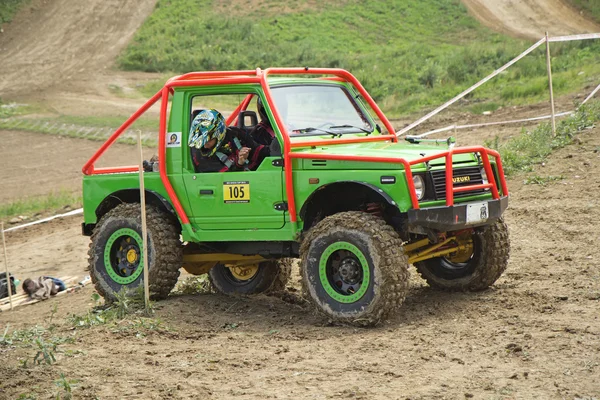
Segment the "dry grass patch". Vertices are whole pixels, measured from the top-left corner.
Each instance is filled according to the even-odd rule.
[[[300,0],[292,2],[282,2],[279,0],[214,0],[213,4],[214,10],[225,15],[230,15],[241,16],[255,14],[260,14],[264,16],[272,16],[280,14],[286,14],[297,13],[310,10],[319,10],[336,6],[342,7],[350,3],[354,3],[358,0]]]

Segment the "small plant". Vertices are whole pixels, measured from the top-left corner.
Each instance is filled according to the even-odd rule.
[[[529,177],[524,181],[525,186],[526,185],[533,184],[536,184],[544,186],[550,182],[557,181],[565,179],[563,175],[557,176],[551,176],[551,175],[544,177],[537,175]]]
[[[0,336],[0,346],[5,345],[5,346],[10,345],[12,345],[12,338],[7,336],[7,335],[9,328],[10,325],[7,324],[7,325],[2,336],[1,338]]]
[[[47,320],[48,329],[51,333],[53,331],[56,326],[53,323],[53,321],[58,309],[56,304],[54,304],[51,310],[50,315]]]
[[[57,387],[62,390],[57,394],[56,398],[57,400],[61,399],[68,400],[72,399],[72,393],[73,389],[79,381],[75,380],[67,379],[63,373],[60,374],[60,379],[54,382]],[[61,395],[62,392],[62,397]]]
[[[54,354],[56,350],[57,346],[55,343],[46,343],[42,337],[35,338],[35,343],[39,349],[33,359],[33,362],[38,365],[39,365],[43,362],[48,365],[50,365],[56,361]]]
[[[20,394],[17,398],[17,400],[37,400],[37,396],[35,394],[27,393],[23,393],[25,394]]]
[[[44,334],[45,330],[43,327],[37,326],[27,329],[17,330],[13,331],[10,337],[5,333],[4,339],[8,345],[9,344],[20,343],[26,345],[31,345],[36,337],[40,337]]]
[[[144,307],[144,296],[143,287],[138,287],[135,292],[123,290],[116,294],[117,299],[113,303],[106,305],[99,305],[100,297],[97,293],[92,294],[92,299],[96,305],[94,308],[83,315],[77,315],[73,314],[68,317],[69,322],[76,328],[88,328],[94,326],[107,324],[114,321],[122,320],[131,314],[143,311],[148,314],[153,314],[153,303],[150,303],[146,309]]]
[[[199,294],[206,294],[211,293],[212,287],[207,275],[194,276],[189,277],[178,283],[174,289],[173,288],[172,294],[184,295]]]

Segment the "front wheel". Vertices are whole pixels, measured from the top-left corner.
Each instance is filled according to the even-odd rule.
[[[90,275],[97,291],[108,303],[117,299],[116,294],[122,290],[131,291],[142,285],[144,260],[143,259],[143,245],[140,207],[139,203],[119,205],[104,215],[94,229],[88,253]],[[166,298],[177,282],[182,261],[182,248],[176,223],[170,216],[150,205],[147,209],[148,263],[150,296],[153,300]]]
[[[227,266],[221,263],[216,264],[209,272],[209,279],[213,287],[217,292],[229,295],[246,295],[264,293],[270,294],[283,291],[289,280],[291,273],[291,267],[292,263],[290,259],[281,259],[279,260],[271,260],[249,265],[237,266]]]
[[[434,258],[415,263],[416,269],[432,288],[453,291],[480,291],[489,287],[500,277],[507,267],[509,256],[510,244],[507,225],[500,219],[494,224],[475,229],[470,233],[460,235],[456,238],[463,246],[463,250],[450,256]]]
[[[308,232],[300,247],[302,283],[304,293],[321,313],[336,321],[363,326],[375,325],[384,319],[402,303],[408,289],[408,261],[403,249],[401,240],[396,232],[379,217],[360,212],[342,212],[323,219]]]

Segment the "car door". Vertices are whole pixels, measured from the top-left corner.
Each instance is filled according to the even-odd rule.
[[[284,223],[284,216],[285,212],[282,208],[283,194],[283,174],[282,167],[274,165],[273,161],[279,157],[269,157],[264,160],[256,171],[198,173],[191,171],[184,172],[184,179],[192,213],[190,217],[192,223],[200,229],[211,230],[269,229],[283,228]]]

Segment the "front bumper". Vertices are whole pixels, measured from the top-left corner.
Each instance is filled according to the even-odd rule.
[[[424,233],[425,228],[431,229],[443,232],[448,231],[454,231],[466,228],[488,225],[499,219],[508,206],[508,196],[503,196],[496,200],[490,200],[482,202],[470,203],[462,203],[449,206],[434,207],[423,209],[412,209],[408,211],[408,228],[410,232],[419,233]],[[469,205],[487,203],[487,218],[475,222],[467,220],[467,210]]]

